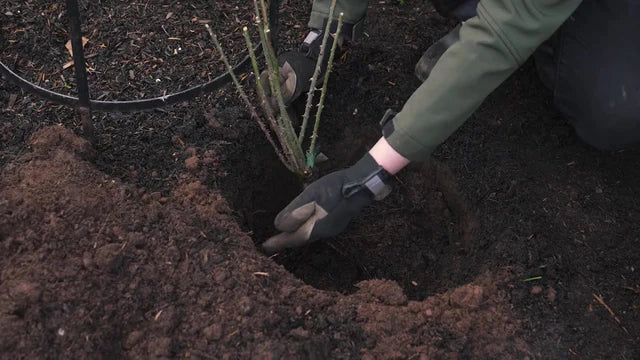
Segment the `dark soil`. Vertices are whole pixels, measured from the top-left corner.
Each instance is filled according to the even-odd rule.
[[[36,133],[29,144],[33,150],[4,167],[0,184],[0,243],[3,249],[0,259],[0,352],[3,358],[97,358],[152,358],[306,358],[403,357],[408,356],[451,357],[461,353],[474,357],[492,357],[502,354],[528,355],[531,351],[518,336],[520,322],[513,317],[504,292],[496,288],[514,276],[507,271],[479,276],[474,282],[418,302],[409,301],[398,284],[383,279],[359,282],[357,293],[348,297],[311,288],[255,250],[251,239],[236,226],[225,199],[189,175],[183,175],[169,196],[144,192],[96,170],[90,161],[96,154],[90,145],[63,127],[48,127]]]
[[[229,86],[209,96],[165,110],[134,114],[95,114],[98,142],[93,148],[60,127],[46,128],[30,141],[31,135],[43,126],[59,124],[78,130],[73,111],[43,101],[4,82],[0,86],[0,165],[3,169],[0,187],[0,276],[0,353],[26,357],[138,357],[163,356],[211,358],[316,357],[435,358],[457,354],[464,358],[524,357],[549,358],[635,358],[640,356],[638,248],[640,229],[638,151],[602,153],[583,145],[554,107],[529,63],[493,94],[478,112],[425,162],[400,173],[392,197],[367,209],[342,236],[268,258],[255,250],[247,233],[257,244],[275,232],[271,223],[277,213],[303,186],[281,166]],[[97,71],[92,74],[92,94],[106,99],[148,97],[187,87],[221,73],[198,19],[217,19],[234,60],[243,55],[236,27],[247,21],[244,2],[140,3],[105,1],[85,6],[90,59]],[[398,109],[419,84],[412,74],[414,64],[425,49],[453,25],[417,0],[401,5],[377,2],[370,7],[365,40],[349,48],[332,76],[319,145],[330,160],[319,167],[319,175],[355,162],[379,136],[378,120],[386,108]],[[70,69],[60,70],[69,58],[64,45],[68,37],[63,10],[41,2],[26,2],[0,1],[14,16],[2,15],[2,60],[30,79],[61,92],[73,85]],[[281,10],[282,48],[293,47],[304,34],[310,4],[305,1],[289,1]],[[184,56],[171,56],[176,41],[163,36],[162,24],[170,35],[183,39]]]

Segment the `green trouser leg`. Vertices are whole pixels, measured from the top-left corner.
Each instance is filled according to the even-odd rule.
[[[344,16],[343,20],[346,25],[353,25],[358,23],[365,15],[368,3],[368,0],[337,0],[334,16],[337,20],[338,15],[342,12]],[[322,29],[328,16],[331,0],[314,0],[310,19],[309,23],[309,27],[315,29]]]

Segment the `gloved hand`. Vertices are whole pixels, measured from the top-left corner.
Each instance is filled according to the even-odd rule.
[[[390,192],[390,175],[367,153],[363,158],[350,168],[334,172],[321,178],[310,185],[283,210],[278,214],[275,220],[275,226],[281,233],[270,238],[261,245],[266,253],[274,253],[289,248],[302,246],[319,239],[337,235],[345,229],[350,221],[375,199],[380,200]]]
[[[307,36],[298,49],[282,53],[278,57],[280,86],[282,91],[285,105],[288,106],[304,93],[308,92],[310,85],[310,80],[313,75],[317,60],[321,55],[323,58],[320,75],[315,86],[321,86],[324,79],[323,75],[327,67],[329,51],[334,40],[332,36],[329,36],[326,47],[327,51],[321,52],[321,45],[323,36],[323,32],[319,30],[312,30]],[[266,70],[261,73],[261,79],[267,96],[271,97],[267,71]],[[271,99],[272,107],[277,110],[275,99]]]

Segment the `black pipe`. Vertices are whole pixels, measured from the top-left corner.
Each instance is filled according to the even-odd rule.
[[[138,100],[120,101],[101,101],[83,97],[80,93],[89,94],[86,78],[86,70],[84,73],[84,81],[78,81],[78,92],[80,97],[70,96],[46,89],[21,77],[0,61],[0,74],[26,91],[56,103],[94,111],[113,112],[128,112],[149,110],[191,100],[196,97],[220,88],[231,81],[230,73],[226,72],[206,83],[175,93],[159,97]],[[272,40],[277,40],[277,10],[279,6],[279,0],[272,0],[270,10],[270,25],[272,29]],[[77,51],[74,47],[74,62],[78,71],[78,64],[85,68],[84,58],[82,50]],[[233,67],[234,72],[243,71],[251,63],[248,55]],[[256,45],[256,52],[261,50],[262,45],[259,41]],[[75,58],[77,53],[82,54],[82,62]],[[82,82],[86,85],[86,91],[80,89]],[[67,7],[71,1],[77,5],[77,0],[68,0]],[[79,15],[77,6],[68,8],[74,8]],[[80,33],[80,50],[82,48]],[[79,16],[77,25],[80,25]],[[73,15],[69,14],[70,20]]]
[[[78,103],[77,110],[80,116],[84,132],[87,137],[93,138],[93,126],[91,118],[91,109],[90,96],[85,62],[80,15],[77,0],[67,0],[67,12],[71,33],[71,41],[76,79],[78,96]]]

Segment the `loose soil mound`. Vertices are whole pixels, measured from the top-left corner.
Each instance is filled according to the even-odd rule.
[[[349,296],[313,289],[256,251],[250,238],[240,231],[229,216],[228,204],[217,194],[186,175],[170,196],[164,197],[158,193],[144,193],[96,170],[87,160],[95,154],[89,144],[62,127],[48,127],[36,133],[30,143],[33,150],[5,167],[0,180],[0,246],[0,353],[9,358],[183,357],[194,358],[363,358],[444,357],[468,356],[493,358],[505,354],[522,356],[530,350],[517,336],[519,326],[497,285],[509,281],[509,271],[480,276],[472,283],[420,301],[409,301],[398,284],[383,279],[357,283],[358,291]]]
[[[541,84],[531,63],[527,63],[492,95],[471,119],[437,149],[430,161],[399,174],[392,196],[366,210],[343,235],[300,250],[285,251],[274,258],[307,284],[351,295],[336,302],[357,298],[359,281],[380,278],[396,281],[408,299],[429,302],[432,297],[472,283],[482,285],[484,294],[495,294],[483,286],[477,274],[496,274],[506,267],[514,269],[515,279],[498,286],[521,325],[521,333],[537,358],[640,358],[640,260],[639,151],[632,150],[610,153],[595,151],[579,141],[568,122],[554,109],[552,97]],[[303,186],[280,166],[256,125],[250,119],[230,86],[190,102],[155,111],[129,114],[94,114],[97,140],[93,151],[80,151],[96,185],[131,189],[120,203],[105,189],[90,187],[82,197],[98,203],[93,207],[74,203],[74,208],[92,211],[129,204],[135,212],[109,219],[101,212],[83,221],[67,202],[59,204],[46,197],[55,189],[63,189],[73,174],[66,171],[56,178],[33,169],[33,179],[49,178],[51,185],[37,191],[53,210],[44,212],[34,203],[22,214],[33,222],[22,224],[3,212],[2,246],[11,242],[9,260],[35,252],[62,256],[87,252],[95,264],[98,248],[111,243],[126,244],[113,234],[113,226],[150,235],[148,254],[169,254],[166,235],[174,233],[174,239],[195,238],[194,250],[175,239],[181,261],[189,258],[188,275],[221,269],[226,272],[222,283],[233,277],[253,303],[290,295],[295,300],[277,300],[287,309],[301,305],[299,313],[274,307],[283,319],[261,333],[282,338],[268,345],[306,334],[330,340],[308,349],[309,339],[290,346],[293,352],[338,349],[334,355],[358,356],[362,347],[374,349],[363,326],[354,330],[353,315],[321,319],[313,312],[305,315],[307,306],[330,311],[308,299],[323,293],[295,282],[270,260],[259,260],[250,243],[231,223],[235,222],[257,244],[275,232],[271,221],[277,213]],[[244,21],[243,1],[153,3],[106,0],[82,5],[89,42],[86,48],[95,71],[91,76],[92,96],[104,98],[153,96],[201,80],[221,74],[217,59],[192,52],[173,54],[176,43],[161,29],[194,45],[205,40],[204,53],[212,55],[202,24],[190,22],[193,17],[215,19],[234,59],[244,54],[236,27]],[[380,137],[379,119],[388,107],[397,110],[419,85],[412,68],[426,48],[454,26],[421,0],[407,0],[403,6],[394,1],[372,1],[366,21],[366,34],[360,42],[348,48],[333,70],[318,145],[330,159],[317,170],[319,176],[353,163]],[[66,17],[48,1],[0,0],[1,7],[15,15],[0,14],[0,57],[21,74],[45,87],[67,92],[64,83],[72,85],[71,68],[60,70],[69,57],[66,51]],[[79,133],[77,118],[70,108],[54,105],[3,81],[0,85],[0,167],[4,168],[7,188],[30,180],[16,177],[16,169],[30,166],[30,136],[43,127],[60,124]],[[119,319],[90,341],[102,342],[104,350],[120,351],[120,342],[153,318],[171,301],[185,309],[185,328],[201,321],[188,306],[195,296],[158,287],[171,283],[177,290],[189,282],[153,268],[155,282],[147,284],[160,295],[121,299],[104,285],[136,280],[140,273],[120,271],[111,283],[92,282],[104,299],[81,332],[99,332],[106,316],[117,311],[130,315],[143,308],[145,317]],[[79,253],[77,244],[63,253],[34,246],[64,246],[65,242],[46,243],[52,213],[62,208],[78,223],[88,221],[93,235]],[[222,317],[223,338],[187,348],[219,354],[237,344],[236,353],[248,344],[233,317],[242,301],[233,297],[220,313],[206,304],[195,310]],[[281,50],[295,48],[305,35],[311,1],[288,0],[280,8]],[[81,301],[65,300],[50,306],[41,301],[57,296],[55,284],[43,280],[36,285],[2,284],[39,301],[36,314],[46,322],[56,308],[68,315]],[[250,275],[219,258],[217,265],[193,265],[207,243],[213,253],[223,248],[257,261]],[[227,221],[197,216],[194,208],[225,203],[212,194],[219,192],[229,204]],[[58,323],[28,329],[47,341],[29,348],[28,352],[54,348]],[[452,334],[437,330],[424,336],[428,343],[440,336],[439,351],[460,350]],[[132,239],[124,247],[122,264],[155,261],[159,270],[171,265],[150,256],[143,261],[131,253]],[[170,233],[162,224],[176,216],[194,229]],[[173,351],[203,335],[191,329],[195,335],[169,342]],[[20,311],[12,310],[12,318],[26,332]],[[128,354],[145,354],[146,338]],[[268,292],[283,280],[292,290]],[[229,236],[215,235],[224,226],[234,227]],[[99,301],[83,292],[78,297],[96,305]],[[14,232],[30,239],[22,249]],[[185,203],[182,198],[193,192],[203,195]],[[206,327],[218,321],[205,313]],[[13,190],[12,198],[28,197]],[[119,321],[135,323],[121,329]],[[95,180],[115,180],[118,186]],[[2,266],[16,277],[18,270]],[[404,333],[401,322],[392,329]],[[252,272],[269,272],[269,279]],[[89,275],[76,271],[70,278]],[[147,219],[157,212],[163,219]],[[147,227],[136,227],[136,219]]]

